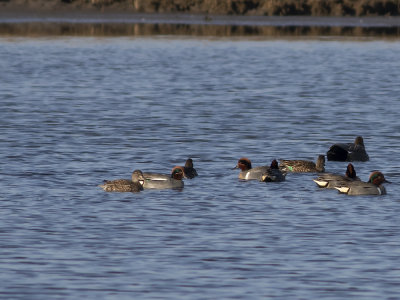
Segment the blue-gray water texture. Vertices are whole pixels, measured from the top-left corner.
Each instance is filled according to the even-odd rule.
[[[400,42],[396,40],[360,40],[338,39],[290,40],[206,39],[155,36],[146,38],[100,38],[80,37],[0,38],[0,177],[0,297],[6,299],[400,299],[400,294],[400,157]],[[237,170],[232,170],[241,156],[250,157],[254,166],[268,164],[274,159],[301,159],[314,160],[336,142],[352,142],[357,135],[363,136],[371,161],[354,163],[358,175],[365,181],[372,170],[381,170],[392,183],[386,185],[388,196],[345,196],[333,190],[319,189],[312,180],[316,174],[289,174],[285,183],[239,182]],[[184,190],[147,190],[140,193],[106,193],[97,186],[105,179],[129,178],[134,169],[169,173],[173,166],[183,164],[188,157],[193,158],[199,177],[186,181]],[[347,162],[326,162],[327,171],[344,173]]]

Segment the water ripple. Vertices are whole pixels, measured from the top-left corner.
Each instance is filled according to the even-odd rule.
[[[1,266],[0,285],[7,298],[111,298],[170,299],[231,298],[378,299],[396,297],[399,283],[399,227],[400,203],[397,198],[399,177],[397,151],[400,143],[398,118],[400,89],[397,80],[400,62],[398,42],[372,41],[291,41],[211,40],[151,38],[40,38],[19,40],[0,39],[0,65],[5,72],[0,72],[1,128],[2,195],[0,205]],[[371,160],[365,163],[354,162],[358,175],[365,181],[372,170],[381,169],[392,183],[387,185],[388,195],[381,197],[349,197],[317,188],[312,181],[314,174],[289,174],[285,183],[273,185],[256,182],[239,182],[234,167],[239,157],[248,156],[255,165],[269,164],[274,158],[315,160],[318,154],[324,154],[333,142],[351,142],[358,135],[363,135]],[[173,165],[182,165],[188,157],[192,157],[200,177],[185,183],[184,191],[146,191],[136,194],[103,193],[97,186],[105,179],[128,178],[134,169],[169,173]],[[328,171],[343,173],[345,163],[327,162]]]

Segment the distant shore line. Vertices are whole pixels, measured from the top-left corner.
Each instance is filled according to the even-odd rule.
[[[0,9],[3,13],[21,11],[34,13],[56,13],[62,11],[70,12],[77,11],[119,12],[142,13],[157,13],[170,14],[176,13],[195,14],[241,16],[312,16],[316,17],[329,16],[337,17],[348,16],[356,17],[375,16],[400,16],[400,0],[328,0],[324,1],[318,0],[190,0],[98,0],[0,0]]]
[[[234,26],[230,25],[168,24],[143,24],[131,23],[127,24],[115,23],[54,23],[31,22],[27,23],[8,23],[0,24],[0,37],[13,37],[65,36],[74,37],[82,36],[103,37],[127,36],[131,37],[160,36],[166,37],[170,36],[220,38],[220,37],[237,38],[245,37],[248,38],[281,38],[285,39],[302,38],[316,38],[320,37],[337,39],[346,37],[367,39],[371,38],[396,39],[400,39],[400,28],[380,27],[349,27],[315,26],[248,26],[244,25]]]
[[[130,1],[129,9],[121,9],[127,4],[125,0],[121,0],[117,5],[110,0],[108,5],[92,5],[78,6],[79,0],[64,0],[72,3],[60,3],[63,1],[37,0],[34,5],[28,0],[10,0],[5,2],[0,0],[0,36],[35,36],[46,35],[89,36],[132,36],[165,35],[208,36],[226,36],[230,37],[241,36],[268,37],[283,36],[288,37],[311,36],[340,36],[379,37],[400,38],[400,16],[366,16],[362,17],[348,16],[312,16],[304,15],[282,16],[275,16],[251,14],[240,15],[234,14],[219,14],[176,12],[139,12],[131,6],[138,1]],[[21,6],[18,1],[26,2],[32,4]],[[155,3],[155,0],[146,2]]]

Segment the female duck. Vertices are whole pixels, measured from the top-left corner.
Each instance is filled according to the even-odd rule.
[[[346,186],[352,182],[358,180],[360,180],[357,176],[356,172],[353,165],[350,162],[347,167],[346,172],[344,176],[343,175],[328,173],[324,173],[320,174],[318,178],[312,180],[319,186],[317,187],[324,188],[333,189],[336,187]]]
[[[184,175],[184,168],[180,166],[177,166],[172,169],[171,175],[160,174],[156,173],[144,173],[144,178],[145,180],[143,186],[144,189],[180,189],[184,187],[184,183],[183,183],[182,179]]]
[[[290,172],[324,172],[325,170],[325,159],[324,155],[319,155],[315,164],[313,161],[299,160],[280,160],[281,165],[280,167],[283,171]]]
[[[235,169],[239,168],[241,171],[239,174],[239,179],[246,180],[260,180],[262,175],[266,173],[270,167],[268,166],[260,166],[253,168],[251,162],[248,158],[244,158],[244,157],[239,159]]]
[[[283,173],[279,168],[277,160],[274,159],[271,163],[270,167],[268,169],[261,177],[260,181],[267,182],[281,182],[285,180],[286,173]]]
[[[144,180],[143,173],[139,170],[135,170],[132,174],[131,180],[127,179],[119,179],[110,181],[106,180],[105,180],[103,185],[99,185],[104,191],[109,192],[138,192],[142,190],[143,190],[143,186]]]
[[[196,170],[193,165],[193,161],[190,157],[189,159],[187,159],[184,168],[184,178],[191,179],[192,179],[197,176],[198,176],[198,174]]]
[[[368,161],[369,157],[365,149],[365,148],[362,136],[358,136],[353,143],[341,143],[335,144],[331,146],[327,153],[327,157],[328,161]]]
[[[370,176],[368,182],[355,181],[346,186],[334,187],[340,192],[349,195],[382,195],[386,194],[386,189],[382,184],[386,182],[389,183],[391,182],[387,181],[382,173],[378,171],[373,171]]]

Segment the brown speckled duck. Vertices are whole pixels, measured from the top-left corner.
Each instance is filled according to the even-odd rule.
[[[325,171],[325,159],[324,155],[319,155],[315,164],[313,161],[301,160],[280,160],[280,169],[286,172],[314,172],[316,173]]]
[[[143,188],[144,179],[143,174],[140,170],[135,170],[132,174],[131,180],[127,179],[108,180],[104,180],[104,183],[101,185],[99,185],[104,191],[109,192],[139,192],[144,189]]]

